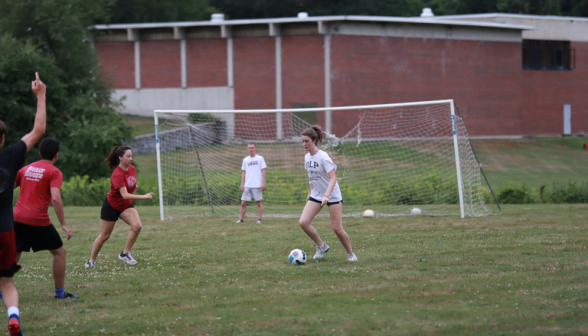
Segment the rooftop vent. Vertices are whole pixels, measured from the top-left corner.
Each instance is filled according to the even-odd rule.
[[[216,13],[211,15],[211,21],[214,22],[224,21],[224,14],[220,13]]]
[[[307,12],[299,12],[297,16],[297,18],[304,19],[308,18],[309,16]]]
[[[434,14],[431,8],[423,8],[423,10],[420,16],[423,17],[434,17]]]

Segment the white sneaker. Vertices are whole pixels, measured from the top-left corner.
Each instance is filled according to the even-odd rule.
[[[133,265],[131,266],[137,265],[138,262],[133,258],[131,253],[129,252],[128,252],[125,254],[122,253],[117,257],[121,260],[125,262],[129,265]]]
[[[240,219],[234,223],[238,223],[236,224],[240,223],[243,223],[244,221]]]
[[[92,262],[89,260],[85,263],[85,267],[88,268],[95,268],[96,266],[96,262]]]
[[[347,260],[350,261],[357,261],[358,259],[354,253],[350,254],[347,255]]]
[[[314,259],[319,259],[323,258],[324,254],[330,250],[330,248],[325,242],[322,247],[316,246],[316,253],[313,258]]]
[[[257,221],[257,224],[261,224],[262,222],[261,218],[260,220],[259,218]]]

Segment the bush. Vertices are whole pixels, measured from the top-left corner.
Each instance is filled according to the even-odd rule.
[[[497,196],[499,204],[527,204],[536,203],[536,201],[532,194],[532,191],[528,190],[525,185],[521,185],[515,188],[509,186],[504,188],[498,192]]]

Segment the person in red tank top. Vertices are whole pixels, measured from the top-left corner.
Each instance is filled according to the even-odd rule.
[[[126,146],[115,146],[105,161],[107,165],[113,172],[111,178],[111,189],[104,201],[101,211],[101,232],[93,244],[90,258],[85,264],[85,268],[92,268],[96,266],[96,259],[103,245],[109,238],[116,222],[120,218],[131,227],[127,237],[127,241],[123,250],[118,258],[130,265],[136,265],[137,263],[130,252],[142,228],[141,220],[138,213],[133,205],[133,200],[149,199],[153,199],[153,193],[149,193],[142,195],[136,195],[132,194],[137,190],[137,183],[135,167],[131,165],[132,161],[132,151],[130,147]]]

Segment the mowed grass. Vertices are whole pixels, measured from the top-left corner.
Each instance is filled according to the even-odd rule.
[[[472,143],[475,150],[492,187],[499,189],[509,185],[516,186],[524,184],[532,188],[539,188],[544,185],[550,188],[554,180],[567,183],[568,180],[588,180],[588,151],[583,150],[583,144],[588,142],[588,138],[559,138],[515,139],[473,139]]]
[[[345,218],[344,223],[359,259],[358,263],[347,262],[344,250],[333,234],[328,218],[317,219],[314,224],[332,249],[321,262],[312,260],[314,246],[298,226],[296,219],[266,219],[260,226],[248,217],[244,224],[234,224],[235,218],[190,218],[159,222],[157,208],[136,206],[145,225],[133,251],[140,265],[128,267],[115,257],[123,247],[128,229],[124,223],[119,223],[100,254],[97,269],[84,269],[91,245],[99,232],[99,207],[66,207],[66,218],[74,233],[72,240],[64,243],[68,251],[66,290],[81,295],[81,300],[54,301],[50,253],[24,254],[21,260],[23,267],[14,280],[21,296],[21,317],[26,335],[388,335],[392,334],[425,335],[461,334],[466,335],[575,335],[588,333],[588,238],[587,205],[538,205],[504,206],[505,215],[464,219],[451,217]],[[287,254],[294,248],[304,249],[311,258],[304,267],[287,264]]]

